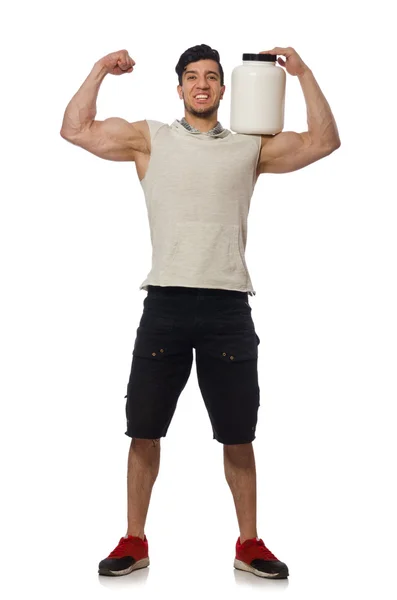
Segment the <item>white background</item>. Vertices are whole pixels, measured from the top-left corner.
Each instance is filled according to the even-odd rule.
[[[397,299],[396,272],[395,97],[395,49],[387,2],[257,2],[227,4],[212,2],[118,3],[70,1],[23,3],[2,10],[1,175],[1,327],[2,587],[8,588],[6,597],[102,598],[114,592],[125,598],[261,597],[276,592],[304,600],[359,597],[396,598],[395,438]],[[137,64],[132,74],[106,77],[98,95],[97,118],[154,119],[169,123],[184,114],[175,67],[183,50],[205,42],[219,51],[225,74],[226,93],[217,117],[229,128],[231,70],[241,63],[241,54],[292,45],[313,72],[334,113],[343,145],[334,154],[302,170],[282,175],[261,175],[252,198],[246,259],[257,295],[249,300],[260,341],[258,362],[261,398],[255,450],[258,484],[258,535],[290,569],[289,581],[269,581],[232,569],[238,530],[232,497],[223,473],[222,445],[212,439],[212,430],[197,383],[195,366],[162,444],[160,473],[154,487],[145,530],[149,541],[151,567],[121,578],[98,577],[97,566],[126,532],[126,468],[130,439],[125,436],[125,398],[133,346],[146,292],[138,289],[151,267],[151,246],[144,198],[133,163],[105,161],[67,142],[59,134],[65,108],[98,59],[113,51],[126,48]],[[287,74],[285,131],[306,131],[306,108],[298,79]]]

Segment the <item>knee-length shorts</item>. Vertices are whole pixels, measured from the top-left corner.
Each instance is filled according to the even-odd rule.
[[[149,286],[134,345],[131,369],[127,387],[126,402],[127,436],[134,438],[157,439],[165,436],[175,411],[178,399],[190,376],[193,360],[193,347],[195,352],[198,383],[211,422],[214,439],[223,444],[242,444],[254,441],[260,397],[257,366],[259,338],[256,333],[247,292],[201,288]]]

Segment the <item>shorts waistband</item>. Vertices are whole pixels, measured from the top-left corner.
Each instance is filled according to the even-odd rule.
[[[218,296],[240,298],[248,301],[248,292],[243,292],[234,290],[220,289],[199,288],[193,287],[195,288],[176,286],[158,286],[148,285],[148,296],[169,296],[173,295],[208,296]]]

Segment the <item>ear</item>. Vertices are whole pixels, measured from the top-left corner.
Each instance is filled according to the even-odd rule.
[[[221,87],[221,90],[220,99],[223,99],[223,95],[224,95],[226,88],[225,84],[224,86]]]
[[[177,91],[180,99],[183,99],[183,91],[182,86],[178,85],[177,87]]]

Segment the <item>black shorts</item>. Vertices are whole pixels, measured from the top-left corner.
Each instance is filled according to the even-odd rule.
[[[257,366],[259,338],[256,334],[247,292],[199,288],[149,286],[134,346],[131,370],[126,395],[127,436],[134,438],[157,439],[165,436],[176,408],[177,401],[189,378],[193,360],[193,347],[195,351],[198,382],[211,422],[214,439],[223,444],[238,444],[249,443],[254,440],[260,397]]]

